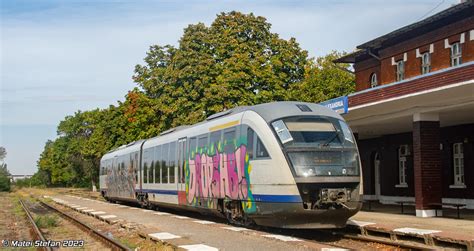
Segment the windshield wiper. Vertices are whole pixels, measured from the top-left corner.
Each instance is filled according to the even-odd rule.
[[[320,144],[325,147],[326,147],[339,136],[339,131],[336,131],[336,132],[330,139],[325,142],[326,143]]]

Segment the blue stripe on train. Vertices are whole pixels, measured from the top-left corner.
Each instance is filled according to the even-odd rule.
[[[300,195],[270,195],[258,194],[254,194],[253,196],[255,201],[258,202],[267,202],[286,203],[298,203],[302,202]]]
[[[302,202],[300,195],[277,195],[257,194],[253,194],[254,200],[257,202],[265,202],[286,203],[298,203]],[[142,192],[171,195],[177,195],[179,191],[173,190],[168,190],[146,189],[142,189]],[[104,190],[106,189],[101,189]]]
[[[142,189],[142,192],[153,193],[159,194],[174,195],[178,195],[178,191],[176,190],[165,190],[149,189]]]

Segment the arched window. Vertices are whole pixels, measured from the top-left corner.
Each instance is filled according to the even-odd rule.
[[[370,82],[372,88],[377,86],[378,84],[377,80],[377,76],[376,73],[372,73],[371,75]]]
[[[404,79],[404,75],[405,71],[404,70],[405,66],[404,65],[404,61],[402,60],[398,60],[400,61],[396,62],[396,77],[397,81],[402,81]]]
[[[456,66],[462,63],[462,53],[461,44],[458,42],[457,42],[451,45],[451,66]]]
[[[431,57],[429,52],[426,52],[422,54],[422,65],[421,63],[422,70],[422,74],[425,74],[430,72],[431,70]]]

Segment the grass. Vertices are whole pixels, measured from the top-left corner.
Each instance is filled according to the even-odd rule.
[[[14,205],[13,211],[14,209],[14,214],[18,217],[26,217],[26,214],[24,210],[19,201],[19,198],[17,197],[12,198]]]
[[[130,241],[126,238],[119,238],[118,240],[119,242],[133,250],[134,250],[139,246],[135,244]]]
[[[38,216],[34,218],[36,225],[40,228],[47,228],[56,227],[58,224],[58,220],[56,216],[42,215],[44,216]]]

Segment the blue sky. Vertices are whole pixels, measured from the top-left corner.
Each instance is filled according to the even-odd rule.
[[[176,44],[187,25],[202,22],[209,25],[218,13],[234,10],[264,16],[272,25],[272,31],[287,39],[294,36],[302,47],[313,57],[324,55],[332,50],[351,51],[359,44],[403,26],[419,20],[428,13],[433,14],[460,2],[455,0],[379,1],[371,0],[343,1],[149,1],[17,1],[1,0],[1,46],[0,145],[5,146],[8,153],[6,161],[13,174],[33,174],[36,170],[36,162],[47,140],[55,137],[57,124],[66,116],[78,110],[88,110],[98,107],[103,108],[122,100],[127,91],[135,87],[131,79],[135,65],[141,63],[149,46],[153,44]]]

